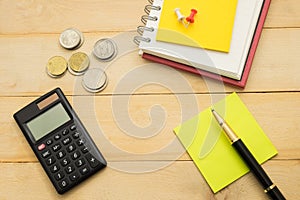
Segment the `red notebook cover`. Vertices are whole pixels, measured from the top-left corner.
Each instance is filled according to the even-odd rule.
[[[242,78],[239,80],[232,79],[224,76],[199,69],[195,68],[191,66],[180,63],[170,60],[149,54],[145,53],[143,53],[142,58],[153,61],[158,63],[167,65],[172,67],[178,69],[190,72],[196,74],[214,79],[232,85],[242,88],[244,88],[248,79],[248,78],[254,57],[256,51],[263,27],[267,14],[270,4],[271,0],[265,0],[263,4],[263,5],[257,25],[252,41],[248,54],[243,73]]]

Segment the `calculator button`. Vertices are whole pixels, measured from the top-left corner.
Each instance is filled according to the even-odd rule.
[[[72,144],[68,146],[67,149],[67,150],[69,153],[75,150],[76,148],[77,147],[73,144]]]
[[[45,150],[47,151],[42,152],[42,157],[45,158],[46,158],[51,155],[51,154],[50,150]]]
[[[76,172],[74,173],[69,177],[71,181],[75,181],[79,179],[79,174]]]
[[[54,164],[56,160],[55,159],[52,155],[51,158],[50,156],[47,160],[46,158],[46,164],[49,166],[53,164],[53,162]]]
[[[97,167],[100,163],[93,155],[89,153],[89,154],[86,155],[86,159],[87,159],[91,167],[93,168]]]
[[[72,164],[70,165],[65,168],[65,171],[69,174],[75,171],[75,168]]]
[[[64,188],[68,186],[68,181],[66,180],[61,180],[63,181],[59,182],[59,186],[62,188]]]
[[[79,158],[80,154],[79,151],[77,151],[75,152],[71,155],[71,157],[74,161],[75,160],[78,158]]]
[[[68,129],[64,129],[62,132],[62,135],[66,135],[70,132],[69,131]]]
[[[54,142],[53,141],[52,139],[48,139],[46,142],[47,145],[50,145]]]
[[[83,146],[81,145],[85,144],[85,139],[81,138],[76,142],[78,146]]]
[[[64,166],[68,165],[70,163],[70,159],[69,158],[65,158],[61,161],[61,165]]]
[[[84,167],[81,169],[80,168],[80,173],[83,175],[87,174],[88,172],[89,174],[89,168],[86,166]]]
[[[57,172],[60,168],[59,165],[53,165],[50,169],[51,172],[53,173]]]
[[[43,143],[38,146],[38,150],[41,151],[45,149],[46,147],[47,146]]]
[[[60,144],[56,144],[52,146],[52,148],[54,152],[58,151],[61,147],[61,145]]]
[[[55,141],[56,140],[58,140],[62,137],[58,134],[54,136]]]
[[[84,159],[81,158],[79,159],[75,162],[75,164],[78,168],[79,167],[83,166],[85,163]]]
[[[74,124],[70,126],[70,130],[72,131],[76,130],[76,125]]]
[[[75,133],[74,131],[73,137],[74,139],[78,139],[79,138],[81,134],[77,131]]]
[[[64,173],[62,172],[58,172],[60,173],[55,174],[55,176],[54,176],[57,181],[62,179],[64,177]]]
[[[68,137],[64,139],[63,138],[62,142],[65,146],[66,145],[70,143],[71,142],[71,138],[69,137]]]
[[[61,151],[57,153],[57,158],[59,159],[63,158],[66,154],[64,150]]]
[[[89,152],[90,148],[86,146],[82,148],[81,151],[82,153],[86,153]]]

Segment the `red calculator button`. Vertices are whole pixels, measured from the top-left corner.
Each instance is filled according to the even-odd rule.
[[[38,150],[40,151],[44,149],[45,149],[46,145],[43,143],[38,146]]]

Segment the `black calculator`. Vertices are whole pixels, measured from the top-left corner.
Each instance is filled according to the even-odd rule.
[[[104,168],[107,164],[104,158],[75,112],[67,100],[60,88],[56,88],[26,106],[16,113],[14,114],[14,118],[19,126],[31,147],[55,188],[59,194],[63,194],[98,171]]]

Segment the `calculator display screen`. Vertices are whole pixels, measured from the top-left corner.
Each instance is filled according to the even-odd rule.
[[[59,103],[48,110],[42,114],[36,117],[30,121],[26,124],[35,140],[36,141],[40,139],[49,133],[62,125],[70,120],[70,118],[68,114],[61,103]]]

